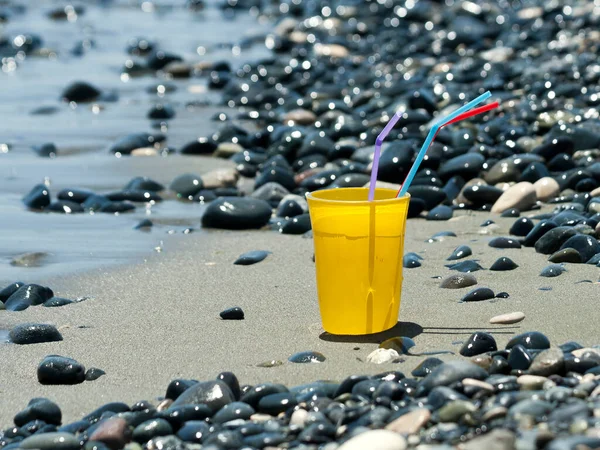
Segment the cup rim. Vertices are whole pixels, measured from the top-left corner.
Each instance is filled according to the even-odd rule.
[[[359,205],[363,206],[371,204],[389,204],[409,201],[411,196],[407,193],[401,197],[396,197],[385,199],[376,199],[372,201],[366,200],[339,200],[320,198],[317,193],[328,191],[350,190],[359,191],[368,191],[370,188],[362,187],[355,187],[353,188],[340,188],[324,189],[306,193],[305,197],[313,201],[321,202],[330,204],[347,205]],[[384,191],[396,194],[397,190],[386,188],[376,188],[376,191]]]

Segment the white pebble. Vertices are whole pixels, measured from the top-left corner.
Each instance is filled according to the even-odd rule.
[[[396,350],[392,349],[387,349],[379,348],[370,353],[367,357],[367,362],[375,364],[381,364],[399,362],[400,360],[400,356]]]
[[[522,312],[513,312],[509,313],[500,315],[493,317],[489,320],[489,323],[494,324],[512,324],[520,322],[525,318],[525,314]]]

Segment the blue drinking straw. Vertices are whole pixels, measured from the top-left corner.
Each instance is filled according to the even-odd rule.
[[[459,108],[449,115],[437,120],[432,127],[425,140],[406,178],[404,183],[398,193],[397,197],[401,197],[405,195],[427,151],[440,127],[444,124],[452,120],[466,111],[491,97],[491,93],[488,91],[463,106]],[[372,200],[370,196],[368,200]]]

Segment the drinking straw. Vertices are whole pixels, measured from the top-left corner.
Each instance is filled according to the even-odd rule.
[[[438,131],[435,134],[430,145],[432,144],[440,129],[446,126],[466,119],[489,111],[499,106],[499,102],[496,101],[490,104],[479,107],[472,110],[464,113],[458,116],[450,121],[445,123],[439,127]],[[400,188],[397,193],[398,198],[403,185],[406,184],[406,178],[405,180]]]
[[[463,106],[459,108],[447,116],[436,121],[429,132],[407,176],[405,181],[400,190],[397,196],[398,197],[405,195],[412,182],[417,171],[429,147],[440,128],[446,124],[451,122],[459,116],[490,97],[491,93],[488,91]]]

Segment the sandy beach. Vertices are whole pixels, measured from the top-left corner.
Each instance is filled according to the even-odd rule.
[[[596,345],[595,323],[598,268],[581,264],[556,278],[541,278],[538,273],[547,265],[546,256],[535,253],[533,248],[501,250],[488,247],[489,237],[506,235],[514,219],[493,217],[498,226],[493,235],[481,234],[481,223],[491,215],[465,212],[449,222],[433,222],[416,219],[409,220],[404,250],[417,252],[425,258],[421,268],[405,269],[399,325],[386,333],[365,337],[335,337],[322,333],[317,303],[312,240],[265,231],[241,232],[206,231],[184,236],[139,264],[95,270],[82,275],[35,281],[52,286],[57,294],[69,298],[88,296],[92,299],[62,308],[34,307],[23,312],[3,314],[3,328],[29,321],[56,324],[65,341],[24,346],[9,344],[0,346],[0,354],[7,363],[0,373],[0,385],[6,406],[0,413],[0,423],[10,424],[12,418],[32,397],[45,396],[61,405],[65,422],[76,420],[100,405],[113,401],[133,402],[144,399],[155,402],[164,395],[168,384],[174,378],[211,379],[224,370],[233,371],[243,384],[271,381],[294,385],[317,380],[340,380],[352,374],[372,374],[395,369],[408,374],[424,357],[408,356],[399,364],[373,365],[363,361],[387,337],[406,336],[415,339],[414,352],[452,351],[457,354],[463,341],[474,331],[489,330],[501,347],[516,333],[533,330],[544,332],[557,345],[573,339],[585,345]],[[458,303],[469,288],[459,290],[439,289],[439,277],[453,273],[443,265],[455,246],[467,243],[482,266],[487,268],[500,256],[509,256],[521,267],[511,272],[475,271],[478,285],[510,293],[510,298],[474,303]],[[41,386],[36,379],[36,366],[49,353],[75,358],[86,366],[104,369],[108,374],[95,381],[73,386]],[[320,351],[328,359],[322,364],[294,364],[286,361],[292,353],[308,350]],[[236,266],[232,263],[242,252],[259,249],[274,252],[262,262],[251,266]],[[522,310],[527,318],[517,325],[498,326],[487,323],[492,316]],[[231,306],[241,306],[247,315],[245,321],[221,321],[219,312]],[[459,235],[434,243],[424,242],[431,234],[452,229]],[[255,365],[270,360],[284,361],[280,367],[260,368]],[[443,360],[453,356],[438,355]],[[576,283],[586,279],[593,283]],[[539,287],[553,288],[542,292]]]

